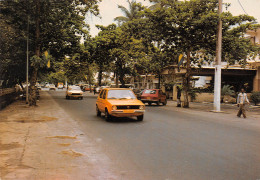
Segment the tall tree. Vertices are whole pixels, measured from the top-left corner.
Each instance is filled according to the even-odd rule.
[[[251,26],[254,21],[254,18],[246,15],[237,16],[233,16],[229,13],[224,13],[219,17],[217,13],[218,2],[215,0],[197,0],[183,1],[165,0],[166,5],[162,8],[158,8],[152,11],[148,9],[146,14],[152,23],[152,29],[156,32],[161,31],[161,39],[163,43],[164,49],[171,49],[174,51],[185,54],[186,58],[185,66],[187,71],[183,76],[184,92],[184,107],[189,107],[188,95],[190,88],[190,65],[199,61],[202,56],[198,56],[201,52],[205,52],[203,57],[210,61],[214,60],[216,45],[216,32],[218,19],[222,17],[223,23],[223,53],[224,57],[223,60],[232,62],[234,59],[229,57],[236,57],[238,61],[242,59],[238,57],[240,53],[240,57],[246,57],[253,48],[249,41],[242,37],[243,33]],[[237,54],[229,48],[229,46],[240,48],[242,51]],[[244,51],[243,49],[246,43],[250,48]],[[233,41],[230,40],[232,36]]]
[[[30,56],[31,54],[30,62],[31,92],[30,105],[36,105],[36,95],[34,85],[36,82],[39,69],[41,69],[43,64],[47,63],[42,57],[44,51],[49,50],[50,52],[57,61],[64,59],[64,55],[68,55],[71,56],[80,49],[79,43],[81,36],[85,38],[88,34],[86,30],[83,29],[87,27],[84,20],[86,12],[91,12],[96,15],[98,12],[98,6],[95,4],[100,0],[70,0],[66,1],[50,0],[43,1],[37,0],[29,0],[27,1],[22,0],[18,1],[1,1],[0,4],[2,8],[0,14],[5,17],[4,22],[12,27],[16,25],[18,26],[20,32],[26,37],[27,26],[27,17],[30,16],[30,47],[35,47],[34,50],[30,48]],[[19,46],[19,49],[25,53],[25,50],[23,46]],[[7,54],[9,52],[3,52]]]

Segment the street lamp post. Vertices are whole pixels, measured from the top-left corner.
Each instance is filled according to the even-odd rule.
[[[218,24],[217,37],[216,58],[215,67],[215,73],[214,90],[214,111],[219,112],[220,112],[220,106],[221,88],[221,60],[222,42],[222,21],[220,17]],[[222,11],[222,0],[219,0],[218,14],[221,15]]]

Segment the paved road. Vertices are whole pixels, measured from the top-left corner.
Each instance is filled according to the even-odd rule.
[[[58,104],[72,117],[79,123],[83,131],[94,141],[98,144],[114,163],[115,167],[121,174],[122,179],[147,179],[152,180],[189,179],[214,179],[255,180],[260,179],[260,128],[259,123],[248,119],[240,119],[230,115],[201,112],[189,111],[181,109],[177,110],[172,110],[166,107],[147,106],[144,121],[139,123],[133,119],[128,118],[124,119],[119,119],[114,122],[106,122],[103,117],[96,117],[95,112],[95,103],[96,97],[88,95],[86,92],[83,100],[66,100],[63,92],[58,91],[54,92],[49,92]]]

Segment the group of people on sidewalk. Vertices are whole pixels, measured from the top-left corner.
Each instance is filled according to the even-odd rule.
[[[250,103],[248,99],[246,92],[245,94],[245,90],[246,89],[242,88],[240,93],[238,94],[237,101],[237,105],[239,108],[237,115],[237,117],[241,117],[242,114],[245,119],[246,117],[246,110],[245,106],[248,104],[249,105]],[[178,85],[177,88],[177,107],[181,107],[181,89]]]

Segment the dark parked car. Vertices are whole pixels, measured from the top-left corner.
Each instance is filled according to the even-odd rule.
[[[145,89],[142,93],[141,97],[141,101],[144,103],[148,103],[150,106],[152,103],[156,103],[158,105],[161,103],[166,106],[167,102],[166,94],[161,91],[163,90],[157,89]]]

